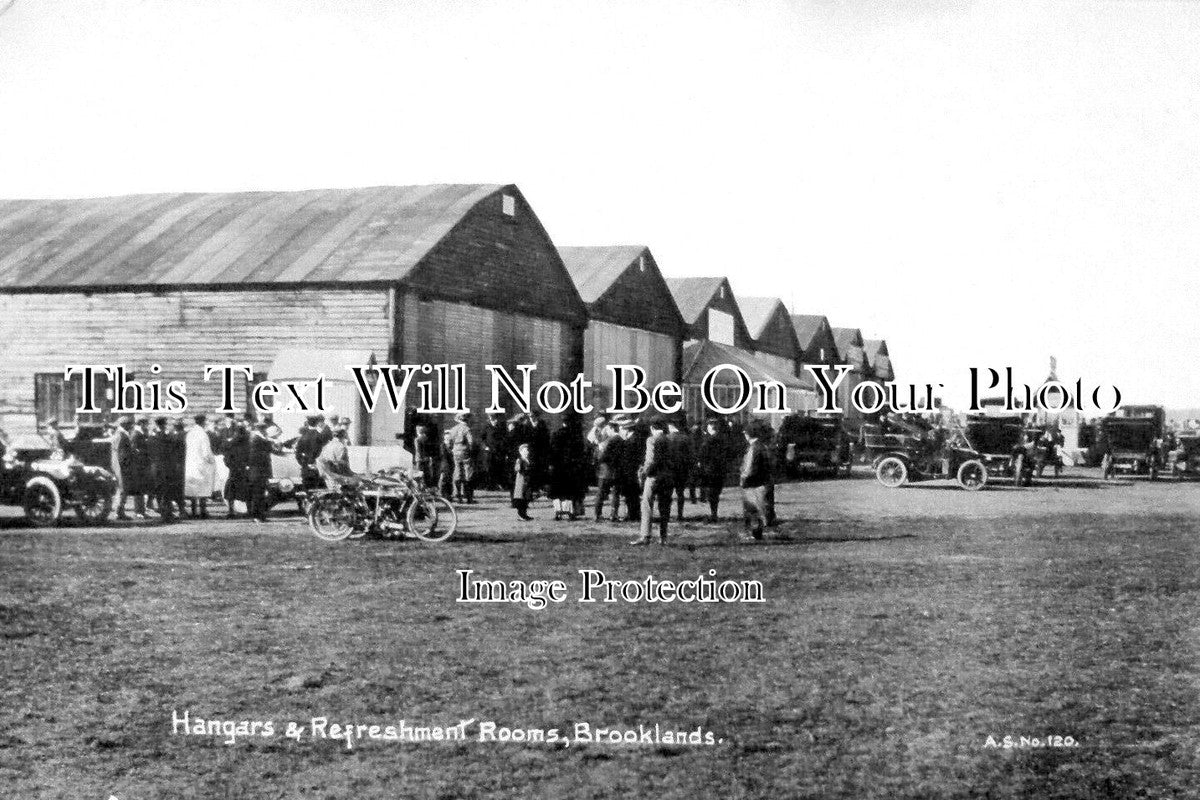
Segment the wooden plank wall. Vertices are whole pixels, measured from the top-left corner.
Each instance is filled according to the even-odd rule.
[[[584,375],[595,384],[592,402],[599,409],[608,406],[612,398],[611,374],[607,368],[609,364],[634,364],[646,369],[648,387],[662,381],[678,379],[676,367],[679,343],[669,335],[610,323],[592,320],[584,334]]]
[[[286,347],[369,350],[385,361],[392,329],[387,291],[348,289],[133,292],[0,295],[0,426],[12,433],[34,427],[34,374],[61,371],[67,363],[125,363],[140,380],[186,380],[191,414],[213,409],[218,401],[219,384],[201,380],[205,363],[246,363],[265,374],[279,351]],[[151,376],[149,368],[155,362],[163,367],[159,376]],[[236,386],[239,407],[245,407],[242,386]]]

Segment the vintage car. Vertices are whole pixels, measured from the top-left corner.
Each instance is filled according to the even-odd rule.
[[[782,464],[788,477],[794,478],[804,473],[818,472],[835,476],[843,469],[849,474],[852,464],[848,437],[844,431],[840,415],[806,416],[797,414],[785,417],[775,438],[778,462]]]
[[[1165,410],[1160,406],[1125,406],[1100,420],[1097,448],[1099,448],[1104,477],[1108,478],[1119,471],[1134,475],[1148,475],[1152,479],[1156,479],[1163,465],[1159,450],[1164,432]]]
[[[93,524],[104,521],[110,514],[117,482],[113,474],[99,466],[88,466],[73,456],[54,452],[50,444],[40,436],[18,436],[7,446],[0,468],[0,503],[22,506],[29,522],[35,526],[44,527],[58,524],[66,510],[73,509],[82,522]]]
[[[1037,431],[1028,427],[1026,418],[1019,414],[1004,415],[993,413],[967,415],[964,434],[968,443],[977,453],[987,469],[989,477],[1009,480],[1016,486],[1027,485],[1031,483],[1037,458]]]
[[[910,483],[936,479],[953,479],[963,490],[974,491],[984,488],[988,481],[988,470],[979,454],[958,435],[951,435],[940,446],[929,439],[928,433],[911,424],[885,427],[876,423],[864,423],[861,431],[863,451],[869,456],[878,481],[887,488],[898,488]]]

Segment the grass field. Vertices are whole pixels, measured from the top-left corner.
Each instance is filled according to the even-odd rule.
[[[1129,484],[1104,487],[1082,472],[1057,487],[970,493],[931,486],[889,491],[866,479],[786,485],[779,493],[784,525],[762,545],[735,544],[724,526],[689,524],[669,548],[627,548],[630,530],[606,525],[555,525],[541,506],[537,522],[520,525],[498,499],[464,512],[462,537],[442,545],[377,541],[319,542],[294,518],[259,526],[219,520],[203,524],[29,530],[11,520],[0,532],[2,665],[0,796],[17,798],[570,797],[1193,797],[1200,770],[1200,538],[1200,485]],[[345,723],[451,725],[463,719],[570,733],[575,725],[711,730],[721,743],[709,746],[519,744],[469,741],[413,743],[287,739],[281,723],[314,717]],[[616,578],[691,578],[703,571],[762,581],[768,602],[756,605],[586,604],[574,603],[579,568],[597,568]],[[536,612],[523,606],[455,604],[459,567],[496,579],[564,579],[569,601]],[[273,720],[278,735],[224,743],[222,737],[172,735],[172,713],[185,711],[208,720]],[[1003,737],[1073,737],[1074,747],[1004,748]]]

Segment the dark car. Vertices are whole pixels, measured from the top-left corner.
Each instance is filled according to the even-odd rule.
[[[848,474],[851,467],[850,441],[844,430],[840,415],[814,416],[792,415],[784,419],[775,438],[779,462],[783,464],[788,477],[796,477],[805,472],[819,472],[836,476],[843,467]]]
[[[82,521],[94,524],[104,521],[111,512],[117,482],[112,473],[101,467],[87,465],[74,456],[56,457],[49,442],[36,435],[18,437],[9,443],[0,466],[0,503],[22,506],[30,523],[40,527],[57,525],[66,510],[73,509]]]

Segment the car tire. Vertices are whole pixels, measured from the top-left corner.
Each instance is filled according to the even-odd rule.
[[[908,468],[903,459],[896,456],[886,456],[877,462],[875,471],[878,482],[888,488],[900,488],[908,481]]]
[[[31,479],[26,485],[24,494],[23,503],[26,518],[34,527],[51,527],[57,525],[61,519],[63,506],[61,493],[53,481],[46,477],[38,476]]]
[[[113,500],[112,495],[94,495],[83,500],[75,506],[75,512],[80,521],[86,524],[95,525],[104,523],[112,512]]]
[[[988,477],[986,466],[980,460],[973,459],[962,462],[957,472],[956,479],[959,486],[968,491],[978,491],[986,486]]]

